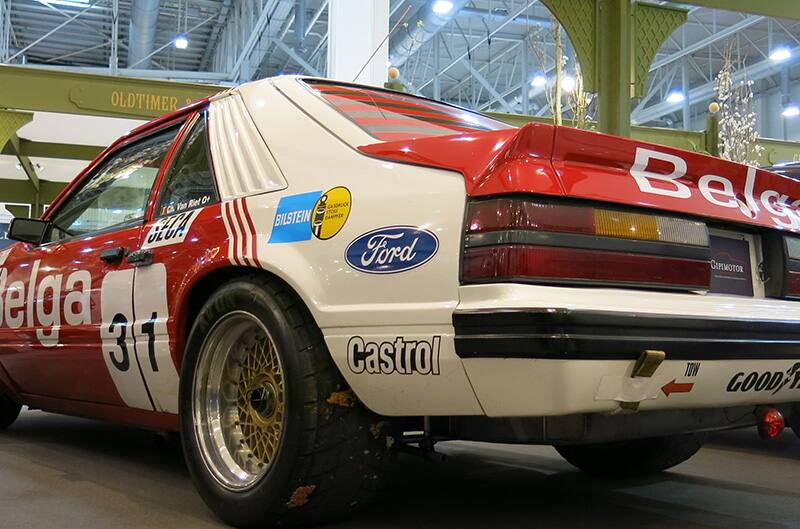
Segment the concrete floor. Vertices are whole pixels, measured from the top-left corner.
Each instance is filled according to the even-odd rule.
[[[771,444],[760,441],[752,430],[717,434],[695,458],[656,478],[610,482],[589,478],[569,467],[550,447],[522,447],[456,443],[441,445],[450,457],[446,463],[435,464],[412,458],[405,460],[395,483],[378,504],[349,521],[328,528],[483,528],[491,525],[493,529],[531,527],[542,529],[589,527],[596,529],[779,528],[800,529],[800,441],[790,432]],[[114,425],[27,411],[10,430],[0,436],[0,529],[156,528],[160,529],[183,528],[200,529],[222,527],[207,510],[191,486],[179,449],[161,442],[151,433]]]

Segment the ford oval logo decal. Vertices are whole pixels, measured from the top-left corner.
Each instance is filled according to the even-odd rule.
[[[366,273],[377,274],[384,274],[397,273],[419,267],[432,259],[438,250],[439,244],[438,238],[430,231],[422,228],[411,226],[391,226],[377,229],[364,234],[353,240],[348,246],[345,252],[345,257],[348,264],[355,269]]]

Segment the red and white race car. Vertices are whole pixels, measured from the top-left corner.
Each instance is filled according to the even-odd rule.
[[[42,220],[17,219],[9,230],[18,243],[0,253],[0,426],[9,426],[23,406],[180,432],[191,474],[206,503],[227,523],[245,527],[324,520],[352,510],[376,490],[398,444],[414,442],[425,448],[442,439],[551,444],[579,468],[601,475],[660,471],[689,458],[701,445],[703,432],[758,424],[767,437],[779,432],[800,401],[800,189],[793,179],[702,155],[569,128],[533,124],[517,129],[460,108],[396,92],[313,79],[282,77],[243,85],[144,125],[113,144],[62,193]]]

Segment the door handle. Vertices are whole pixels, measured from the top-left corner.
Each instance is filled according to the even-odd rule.
[[[147,249],[139,249],[128,254],[127,260],[129,264],[136,266],[147,266],[151,264],[153,259],[153,255],[151,251]]]
[[[103,250],[100,254],[100,259],[105,262],[110,264],[118,262],[122,260],[126,253],[126,249],[122,247],[115,248],[111,248]]]

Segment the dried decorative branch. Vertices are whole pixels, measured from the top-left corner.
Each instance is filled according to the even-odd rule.
[[[588,115],[589,108],[592,102],[590,94],[584,91],[584,82],[580,66],[576,64],[575,85],[574,90],[569,94],[568,105],[572,113],[573,126],[580,129],[592,129],[593,127]]]
[[[733,46],[729,45],[726,49],[723,56],[723,66],[717,77],[717,101],[719,105],[719,149],[721,158],[753,166],[757,166],[764,149],[758,142],[757,117],[752,108],[753,98],[753,81],[746,78],[738,83],[735,82],[737,65],[733,58]],[[744,64],[737,60],[739,67],[746,71]]]
[[[588,129],[592,127],[587,114],[592,101],[589,94],[584,91],[583,78],[579,66],[576,65],[575,85],[574,89],[565,95],[561,85],[565,75],[565,69],[568,59],[564,52],[564,46],[561,25],[553,16],[551,30],[548,36],[554,44],[554,65],[555,75],[543,88],[547,106],[555,125],[563,125],[565,113],[571,114],[573,127]],[[541,72],[547,72],[549,64],[546,49],[545,33],[540,25],[536,25],[525,38],[532,53],[536,58]]]

